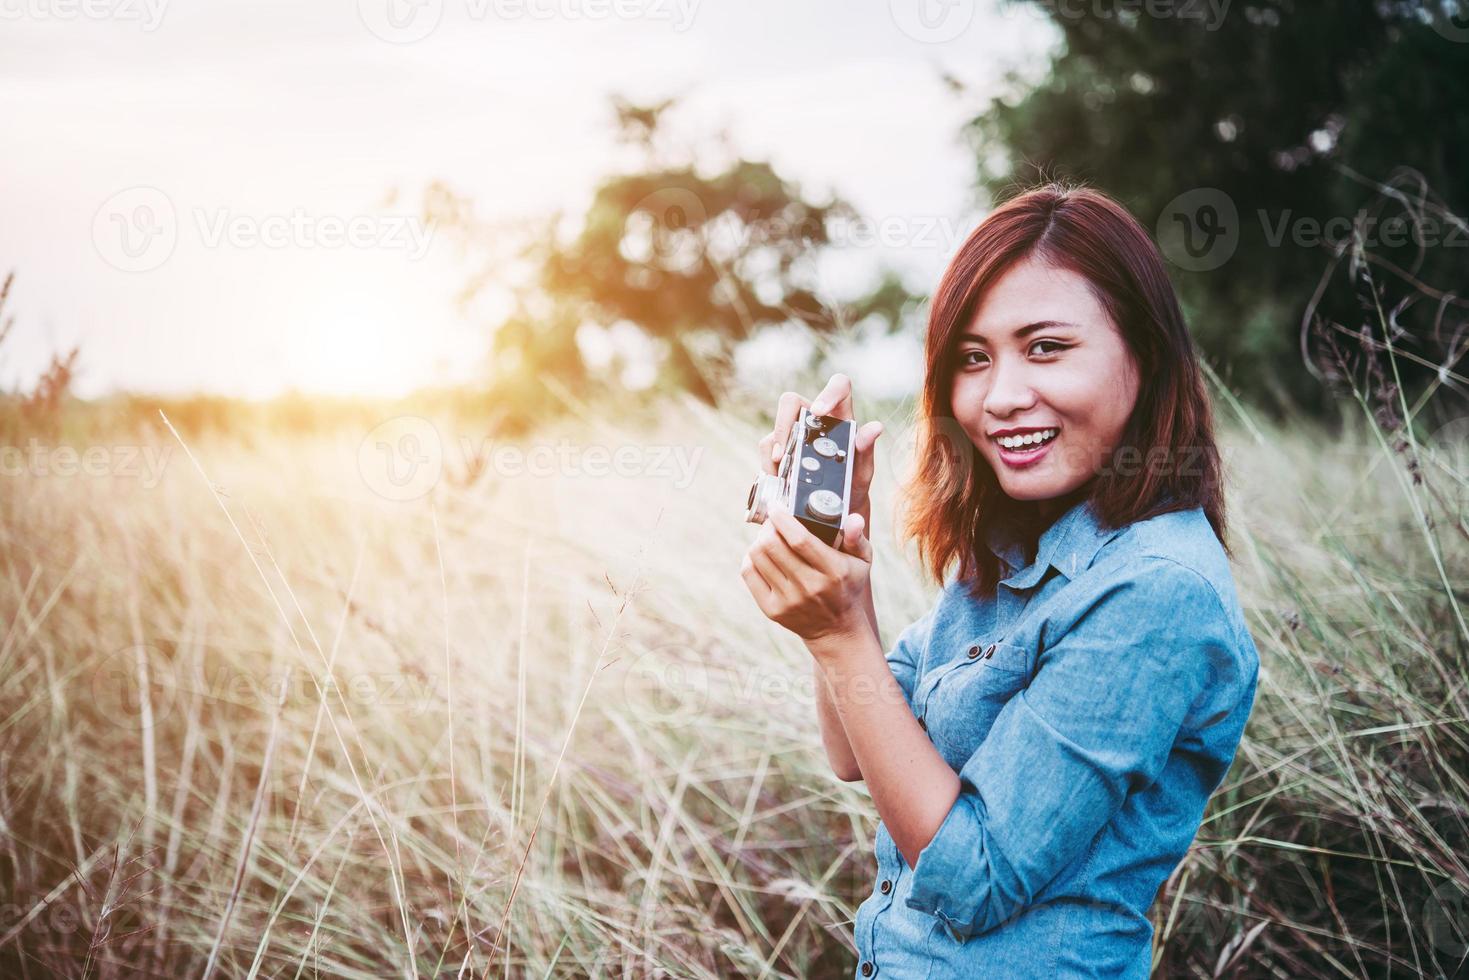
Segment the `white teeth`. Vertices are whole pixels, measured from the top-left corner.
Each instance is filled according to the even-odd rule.
[[[1005,448],[1016,449],[1031,445],[1038,444],[1054,437],[1058,432],[1059,428],[1052,428],[1017,436],[1003,436],[997,437],[997,441]]]

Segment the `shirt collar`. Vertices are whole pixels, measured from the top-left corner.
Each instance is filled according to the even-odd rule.
[[[986,544],[1011,572],[999,582],[1015,589],[1031,588],[1040,581],[1048,567],[1054,567],[1069,579],[1089,566],[1102,545],[1118,532],[1114,529],[1104,528],[1100,523],[1090,499],[1083,499],[1055,519],[1038,540],[1036,559],[1024,567],[1019,567],[1024,560],[1023,548],[1012,532],[993,524],[988,530]]]

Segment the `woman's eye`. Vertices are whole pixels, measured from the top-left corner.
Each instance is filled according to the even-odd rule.
[[[960,353],[960,358],[962,366],[975,366],[980,363],[970,358],[985,357],[983,352],[975,350],[965,351]]]
[[[1041,351],[1042,354],[1053,354],[1065,349],[1067,345],[1062,344],[1058,342],[1050,340],[1038,340],[1032,346],[1032,350],[1043,345],[1049,345],[1055,349]]]

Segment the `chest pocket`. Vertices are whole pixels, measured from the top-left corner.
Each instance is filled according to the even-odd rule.
[[[957,772],[983,741],[1004,705],[1030,682],[1032,651],[1026,647],[999,641],[969,646],[954,660],[935,671],[932,683],[923,700],[923,720],[929,737],[941,755]]]

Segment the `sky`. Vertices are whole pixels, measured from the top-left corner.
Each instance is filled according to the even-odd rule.
[[[426,186],[437,180],[472,201],[479,217],[507,231],[551,215],[582,213],[598,180],[633,165],[627,148],[616,144],[610,95],[647,102],[677,95],[668,123],[677,139],[708,146],[722,133],[745,158],[766,160],[812,195],[840,194],[874,223],[829,270],[834,293],[855,293],[885,264],[900,268],[912,287],[926,293],[979,213],[962,126],[1011,73],[1041,75],[1055,38],[1037,10],[968,0],[873,0],[865,4],[730,0],[0,0],[0,270],[17,273],[8,309],[17,322],[0,355],[0,388],[29,387],[54,352],[81,345],[77,393],[90,398],[118,390],[267,397],[290,389],[327,394],[393,395],[482,376],[491,329],[508,299],[508,284],[494,278],[475,306],[462,309],[455,296],[479,266],[446,233],[423,223],[418,209]],[[969,86],[957,95],[941,79],[946,73]]]

